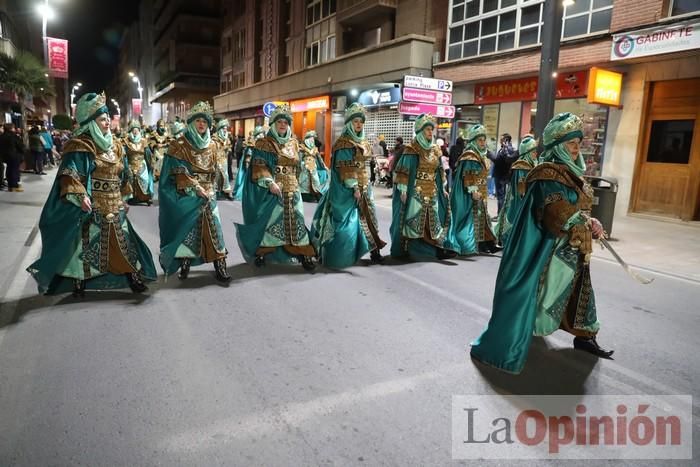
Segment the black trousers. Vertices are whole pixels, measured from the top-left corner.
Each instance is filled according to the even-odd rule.
[[[34,167],[35,173],[39,174],[43,172],[44,162],[44,158],[46,157],[46,153],[43,151],[33,151],[35,150],[31,151],[34,157]]]
[[[20,159],[16,157],[6,161],[7,166],[6,171],[6,175],[8,184],[8,188],[16,188],[19,186],[20,176]]]
[[[501,210],[505,201],[506,193],[508,182],[508,178],[494,178],[498,209],[499,214]]]
[[[233,151],[229,151],[227,155],[228,165],[227,170],[228,174],[229,182],[233,182],[234,180],[232,168],[233,168],[234,155]],[[240,166],[239,169],[240,171]]]

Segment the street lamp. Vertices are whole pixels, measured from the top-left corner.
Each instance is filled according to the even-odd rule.
[[[56,16],[55,11],[51,8],[49,4],[49,0],[44,0],[43,3],[37,5],[36,9],[39,14],[42,18],[42,29],[43,51],[44,64],[48,63],[47,62],[47,22],[55,18]]]
[[[71,111],[71,112],[74,117],[74,100],[76,96],[75,91],[79,89],[82,85],[81,81],[76,83],[76,84],[72,86],[71,95],[70,93],[71,101],[70,99]]]

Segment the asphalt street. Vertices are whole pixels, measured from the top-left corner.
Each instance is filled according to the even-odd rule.
[[[655,274],[652,285],[638,285],[618,266],[607,261],[593,260],[592,277],[602,329],[598,338],[602,346],[615,349],[615,360],[600,360],[572,348],[572,337],[562,332],[534,341],[524,373],[515,377],[476,365],[469,358],[469,342],[478,336],[488,321],[499,257],[479,257],[438,262],[400,263],[388,259],[383,266],[364,263],[343,271],[320,269],[310,275],[298,267],[267,266],[259,269],[243,263],[232,224],[242,220],[240,203],[223,201],[219,204],[229,251],[230,287],[216,285],[211,266],[194,267],[188,281],[160,277],[147,295],[137,297],[127,292],[90,292],[79,302],[68,296],[37,296],[35,283],[23,270],[40,253],[40,237],[31,235],[19,249],[18,260],[4,264],[7,286],[0,313],[0,466],[162,466],[413,465],[649,465],[697,465],[700,443],[699,282]],[[585,460],[452,460],[452,396],[476,394],[648,394],[693,396],[694,460]],[[156,256],[158,249],[158,207],[131,207],[130,219]],[[387,241],[391,215],[389,193],[377,191],[379,223]],[[316,205],[307,203],[308,222]]]

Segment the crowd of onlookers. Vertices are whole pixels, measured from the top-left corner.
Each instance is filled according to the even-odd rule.
[[[21,173],[33,173],[39,175],[46,175],[45,170],[57,167],[63,145],[69,138],[69,132],[51,131],[44,125],[35,125],[30,127],[25,136],[23,129],[17,127],[12,123],[6,123],[0,127],[0,189],[6,189],[11,192],[20,192],[24,191],[21,185]]]

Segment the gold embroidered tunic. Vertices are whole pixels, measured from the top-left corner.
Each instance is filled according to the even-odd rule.
[[[481,156],[471,149],[467,149],[461,156],[457,163],[464,163],[464,168],[462,172],[464,193],[456,193],[452,196],[472,196],[472,193],[477,192],[482,196],[480,200],[472,200],[471,204],[472,208],[472,216],[474,227],[474,234],[476,242],[482,242],[495,241],[496,238],[492,230],[490,216],[488,212],[488,193],[487,182],[489,171],[489,166],[486,158]]]
[[[141,202],[150,202],[152,198],[152,186],[150,173],[151,169],[146,158],[146,151],[147,147],[144,138],[137,143],[132,142],[127,136],[124,141],[130,174],[129,181],[134,200]]]
[[[170,143],[167,155],[177,161],[170,166],[167,175],[173,178],[170,182],[181,196],[195,197],[200,200],[198,219],[192,228],[187,234],[181,246],[175,254],[175,258],[201,258],[204,263],[226,258],[226,251],[221,230],[221,223],[215,197],[215,183],[217,172],[215,145],[210,143],[205,149],[196,149],[184,136]],[[199,199],[197,193],[201,189],[208,195],[209,200]],[[180,206],[170,206],[171,197],[168,197],[168,209],[185,209],[185,203]],[[191,209],[189,202],[186,209]],[[164,210],[161,206],[161,216]]]
[[[87,178],[79,176],[77,172],[69,169],[62,169],[58,174],[61,186],[61,197],[81,206],[83,197],[87,196],[91,199],[92,221],[82,223],[82,251],[87,252],[83,260],[83,279],[88,279],[95,274],[90,259],[93,259],[93,266],[97,263],[99,273],[123,274],[137,272],[138,264],[135,254],[126,239],[127,230],[123,197],[131,194],[126,175],[123,153],[119,144],[110,152],[101,151],[88,136],[81,136],[68,141],[64,148],[64,153],[77,152],[87,152],[91,154],[94,169],[90,175],[90,185],[88,191]]]

